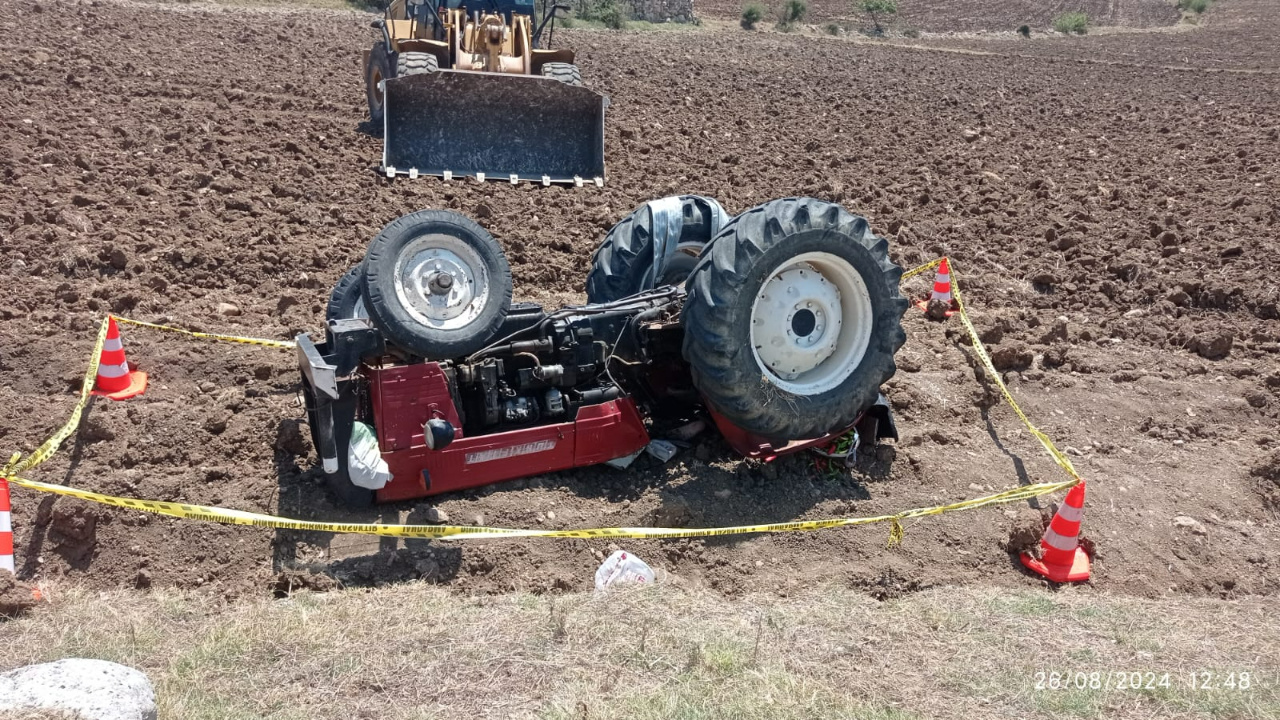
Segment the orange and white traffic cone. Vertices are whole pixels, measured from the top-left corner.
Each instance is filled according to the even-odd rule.
[[[951,317],[954,313],[949,264],[949,259],[945,257],[941,260],[936,274],[932,291],[928,299],[917,301],[916,306],[923,311],[928,312],[930,304],[936,301],[945,303],[948,309],[945,313],[945,317]]]
[[[1071,489],[1042,537],[1042,549],[1041,558],[1037,559],[1024,552],[1020,554],[1022,565],[1053,582],[1076,582],[1088,580],[1091,574],[1091,563],[1089,557],[1079,545],[1080,528],[1083,517],[1083,507],[1085,496],[1085,482],[1082,481]]]
[[[101,354],[93,395],[103,396],[115,400],[122,400],[144,393],[147,383],[147,373],[130,370],[123,348],[117,323],[114,317],[108,317],[108,330]]]
[[[8,480],[0,477],[0,570],[7,570],[12,573],[16,572],[14,558],[14,541],[11,520],[11,500]]]

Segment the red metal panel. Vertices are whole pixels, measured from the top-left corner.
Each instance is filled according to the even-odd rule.
[[[458,439],[441,451],[430,451],[423,443],[420,428],[411,446],[384,450],[383,455],[393,475],[392,481],[376,494],[378,502],[389,502],[455,491],[537,474],[597,463],[630,454],[644,447],[649,439],[642,420],[633,402],[625,398],[579,409],[576,421]],[[392,384],[382,388],[383,398],[376,424],[399,423],[398,419],[387,415],[390,397],[386,393]]]
[[[428,363],[380,368],[367,367],[365,371],[370,381],[371,397],[375,413],[375,424],[382,451],[386,452],[424,445],[423,426],[428,420],[438,417],[452,423],[460,437],[462,424],[449,391],[447,378],[438,363]]]
[[[618,400],[581,408],[578,413],[575,424],[578,435],[575,465],[580,466],[592,465],[628,455],[645,447],[649,441],[649,436],[633,401],[629,397]]]
[[[833,441],[846,433],[857,424],[857,420],[847,428],[818,438],[788,442],[780,447],[774,447],[771,441],[739,428],[708,405],[707,409],[724,438],[734,450],[745,457],[771,462],[778,457],[809,448],[822,446]]]

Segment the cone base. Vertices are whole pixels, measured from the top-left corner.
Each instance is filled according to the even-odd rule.
[[[922,311],[927,313],[929,301],[927,300],[919,300],[915,302],[915,307]],[[956,309],[950,309],[945,312],[945,317],[949,318],[956,314]]]
[[[1091,575],[1091,562],[1087,554],[1081,549],[1077,547],[1070,565],[1048,565],[1041,560],[1032,557],[1026,553],[1020,553],[1019,557],[1023,565],[1030,570],[1054,582],[1081,582],[1089,579]]]
[[[121,390],[113,391],[107,391],[96,388],[90,392],[92,395],[104,397],[114,400],[122,400],[134,397],[143,393],[147,387],[148,377],[145,372],[137,371],[132,371],[128,373],[129,385]]]

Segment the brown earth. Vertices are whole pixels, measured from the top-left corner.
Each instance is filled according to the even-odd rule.
[[[1187,54],[1206,67],[1278,70],[1280,21],[1265,0],[1221,0],[1212,12],[1252,23],[1250,35],[1213,21],[1194,31],[1031,41],[1035,52],[1016,56],[997,41],[978,54],[805,36],[707,29],[696,34],[568,31],[589,84],[610,95],[607,188],[551,189],[429,180],[386,182],[373,173],[380,142],[366,133],[358,55],[371,40],[366,13],[22,0],[0,6],[0,123],[0,239],[6,295],[0,303],[0,448],[29,452],[66,418],[100,317],[107,312],[215,331],[279,338],[319,329],[326,293],[382,225],[408,210],[451,207],[478,219],[505,244],[520,297],[549,304],[581,300],[589,253],[611,224],[644,200],[678,192],[709,193],[735,213],[779,195],[818,195],[867,215],[905,266],[950,253],[975,320],[1023,406],[1090,480],[1085,533],[1097,548],[1095,588],[1143,596],[1273,594],[1280,585],[1274,457],[1280,402],[1280,288],[1274,278],[1280,196],[1280,112],[1273,75],[1176,71],[1155,66]],[[767,465],[739,461],[713,436],[665,466],[643,457],[629,472],[589,467],[438,498],[454,522],[557,528],[652,524],[704,526],[881,513],[945,503],[1018,484],[1064,477],[978,377],[958,325],[931,323],[912,311],[898,376],[887,385],[903,436],[850,473],[827,479],[798,456]],[[78,435],[31,477],[131,497],[203,503],[314,519],[420,521],[428,502],[345,513],[328,498],[301,420],[294,359],[285,351],[199,342],[126,327],[129,356],[153,381],[145,397],[120,403],[94,402]],[[423,578],[467,592],[587,589],[606,541],[404,543],[190,523],[14,489],[19,576],[28,582],[63,576],[91,587],[203,586],[228,596],[353,585]],[[784,594],[835,580],[884,598],[939,584],[1037,585],[1005,548],[1043,509],[1020,504],[909,522],[902,547],[886,550],[887,527],[714,540],[624,543],[661,570],[730,595],[754,589]],[[1132,64],[1099,62],[1122,52]]]
[[[1172,25],[1178,21],[1180,14],[1169,0],[987,0],[901,0],[896,18],[891,19],[890,27],[897,31],[914,30],[940,33],[990,31],[1012,32],[1025,23],[1034,31],[1047,30],[1056,16],[1067,11],[1085,11],[1092,26],[1155,27]],[[700,17],[739,21],[746,5],[756,2],[766,8],[766,20],[758,26],[765,29],[778,21],[786,0],[694,0],[695,13]],[[868,17],[851,9],[857,0],[810,0],[803,22],[812,23],[840,22],[855,30],[869,30],[874,26]]]

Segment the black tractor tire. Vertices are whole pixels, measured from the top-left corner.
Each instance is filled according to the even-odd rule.
[[[591,303],[611,302],[658,286],[682,284],[696,265],[700,251],[719,231],[729,216],[714,198],[695,195],[681,195],[682,219],[677,251],[668,255],[657,278],[653,278],[654,248],[652,217],[647,204],[634,210],[612,228],[592,256],[592,265],[586,280],[587,299]]]
[[[438,71],[438,60],[436,56],[430,53],[414,52],[402,52],[397,54],[396,63],[396,77],[430,73]]]
[[[343,319],[366,318],[370,317],[367,307],[363,301],[361,291],[363,273],[362,266],[358,264],[342,276],[332,290],[326,309],[326,322]]]
[[[365,69],[366,92],[371,124],[380,131],[384,120],[384,98],[383,93],[378,86],[381,81],[391,77],[391,64],[386,43],[379,42],[373,48],[370,54],[368,64]]]
[[[541,70],[541,75],[558,81],[571,86],[583,86],[580,70],[576,64],[557,62],[547,62],[542,65]]]
[[[362,293],[372,321],[393,344],[429,360],[442,360],[463,357],[480,349],[491,340],[502,324],[510,305],[513,286],[510,268],[498,242],[477,223],[455,212],[442,210],[423,210],[406,215],[388,224],[370,244],[363,262]],[[405,279],[397,277],[396,270],[403,254],[431,251],[441,247],[463,259],[472,278],[473,302],[483,299],[481,306],[466,323],[455,327],[434,327],[417,311],[406,305],[397,292],[397,285],[405,286]]]
[[[683,354],[690,366],[694,385],[713,409],[740,428],[775,442],[815,438],[844,429],[877,400],[880,386],[896,373],[894,355],[907,339],[901,323],[909,304],[898,288],[903,269],[889,259],[887,241],[873,235],[866,221],[836,204],[809,198],[786,198],[763,204],[732,219],[706,250],[686,285],[689,293],[681,314],[684,331]],[[865,289],[866,314],[872,322],[864,353],[852,371],[840,377],[838,365],[830,389],[817,382],[799,390],[766,368],[754,346],[753,313],[758,295],[766,301],[765,283],[780,281],[786,261],[806,253],[822,253],[842,268],[854,271]],[[814,330],[812,321],[807,330],[796,329],[796,334],[806,336]],[[841,332],[850,332],[849,325],[841,325]]]

